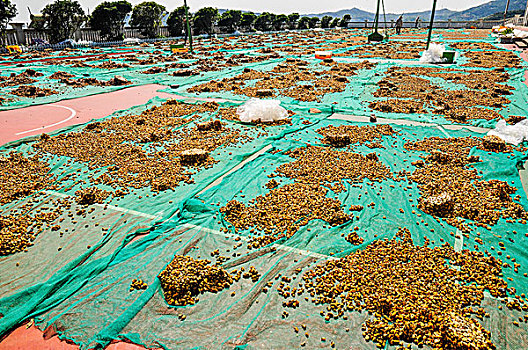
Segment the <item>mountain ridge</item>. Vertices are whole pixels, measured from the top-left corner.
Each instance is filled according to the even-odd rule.
[[[455,11],[447,9],[440,9],[435,12],[435,20],[442,21],[450,20],[457,21],[468,21],[477,20],[504,11],[507,0],[493,0],[486,3],[463,10],[459,11]],[[321,18],[326,15],[340,18],[347,14],[351,14],[351,21],[366,21],[364,20],[374,21],[375,13],[355,8],[311,14],[305,14],[300,16],[317,17]],[[404,21],[414,21],[418,16],[424,21],[429,20],[431,11],[419,11],[421,12],[398,13],[386,13],[386,20],[394,20],[403,14]],[[525,9],[526,4],[526,0],[510,0],[509,11]],[[379,19],[383,20],[383,14],[381,11]]]

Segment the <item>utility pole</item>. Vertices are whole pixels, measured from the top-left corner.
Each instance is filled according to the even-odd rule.
[[[525,12],[524,17],[523,26],[528,26],[528,0],[527,1],[527,3]]]
[[[507,1],[504,13],[503,20],[503,25],[505,25],[507,14],[509,8],[510,0],[507,0]]]
[[[375,18],[375,31],[377,34],[378,30],[379,16],[380,4],[380,0],[378,0],[377,4],[377,8]]]
[[[383,40],[383,36],[378,33],[379,14],[380,8],[380,4],[381,0],[378,0],[377,3],[377,8],[375,18],[375,28],[373,33],[367,36],[368,42],[376,41],[374,42],[380,42]]]
[[[190,53],[193,53],[193,49],[192,36],[190,28],[189,18],[188,13],[187,1],[185,0],[184,0],[184,4],[186,21],[186,26],[189,39],[190,51]]]
[[[429,29],[427,41],[426,50],[430,49],[429,48],[431,38],[433,27],[435,13],[437,0],[433,0],[433,6],[430,19]]]

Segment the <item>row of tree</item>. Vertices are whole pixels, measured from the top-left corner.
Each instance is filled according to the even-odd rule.
[[[257,15],[251,12],[243,12],[239,10],[229,10],[220,14],[216,8],[210,7],[205,7],[192,14],[187,7],[187,14],[193,34],[212,34],[215,27],[219,27],[223,32],[230,33],[242,28],[247,31],[257,30],[262,31],[280,30],[284,28],[295,29],[305,29],[314,28],[320,24],[321,28],[345,27],[351,16],[346,14],[342,19],[325,16],[321,19],[317,17],[301,17],[297,12],[289,15],[282,14],[278,15],[267,12]],[[165,7],[152,1],[140,3],[134,7],[125,0],[111,2],[105,1],[97,6],[90,17],[89,24],[92,29],[100,30],[102,35],[108,39],[118,39],[122,37],[123,21],[127,14],[132,11],[130,25],[141,29],[144,36],[155,37],[161,24],[161,16],[165,11]],[[180,6],[170,13],[167,20],[168,29],[171,36],[178,36],[187,35],[186,10],[184,6]],[[60,1],[70,1],[68,0],[56,0]]]
[[[52,3],[47,5],[42,9],[43,21],[32,23],[36,29],[46,30],[53,42],[59,42],[72,37],[75,31],[85,23],[92,29],[99,30],[102,37],[107,40],[118,40],[123,38],[123,31],[126,16],[131,12],[130,26],[140,29],[142,35],[152,38],[157,36],[161,24],[162,16],[167,13],[165,7],[153,1],[145,1],[133,7],[128,1],[124,0],[101,2],[88,17],[77,0],[56,0]],[[193,13],[187,8],[189,26],[194,34],[212,34],[215,27],[226,33],[231,33],[239,29],[246,31],[256,30],[261,31],[281,30],[285,28],[294,29],[307,29],[319,26],[323,28],[345,27],[350,19],[350,15],[345,15],[342,19],[325,16],[320,19],[316,17],[302,17],[297,13],[287,15],[283,14],[275,14],[267,12],[257,15],[251,12],[244,12],[237,10],[228,10],[221,14],[215,7],[204,7]],[[170,13],[167,20],[168,29],[171,36],[178,36],[187,35],[186,10],[182,5]],[[15,5],[8,0],[0,0],[0,29],[5,32],[7,24],[17,13]]]

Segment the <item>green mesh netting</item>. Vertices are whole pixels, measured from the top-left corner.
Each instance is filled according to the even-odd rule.
[[[42,232],[28,252],[1,258],[3,280],[0,326],[3,334],[23,320],[34,317],[41,330],[52,326],[60,336],[86,348],[107,344],[114,339],[126,339],[135,343],[166,348],[231,348],[237,346],[287,348],[298,347],[304,336],[291,332],[294,326],[306,323],[311,334],[306,346],[317,346],[322,336],[334,341],[337,347],[373,348],[361,335],[361,325],[370,316],[366,313],[350,313],[348,320],[326,322],[318,315],[322,308],[302,300],[299,309],[288,309],[289,317],[281,318],[283,300],[271,287],[266,294],[262,289],[279,274],[287,275],[312,263],[345,255],[378,239],[392,238],[398,226],[410,227],[415,244],[422,244],[425,235],[440,245],[440,238],[453,245],[456,241],[449,233],[457,230],[422,213],[420,217],[410,213],[416,209],[418,191],[415,185],[402,190],[408,184],[385,180],[373,187],[345,183],[346,191],[327,196],[340,198],[343,208],[358,204],[368,208],[357,214],[360,219],[333,228],[320,221],[312,221],[288,239],[257,250],[241,249],[223,265],[227,269],[254,266],[262,275],[256,283],[243,279],[218,294],[204,294],[195,306],[170,308],[164,301],[157,276],[176,254],[212,259],[208,254],[216,249],[227,251],[239,241],[246,243],[248,232],[222,232],[227,225],[218,209],[233,198],[245,202],[269,191],[264,185],[269,181],[268,175],[280,165],[293,160],[284,152],[310,144],[321,144],[321,136],[315,130],[328,125],[356,125],[342,120],[312,119],[310,126],[298,123],[306,111],[296,110],[294,126],[274,127],[270,137],[258,140],[257,151],[270,144],[265,153],[224,178],[221,183],[203,191],[208,183],[251,154],[239,149],[232,163],[225,155],[220,164],[197,175],[195,184],[183,186],[151,198],[139,200],[131,196],[120,201],[118,210],[103,210],[102,205],[95,206],[94,219],[65,224],[72,231],[60,238],[55,232]],[[400,133],[397,138],[385,137],[379,142],[384,148],[375,148],[380,160],[394,171],[412,168],[411,162],[419,159],[420,152],[404,152],[403,142],[435,136],[444,137],[444,132],[436,128],[416,127],[393,127]],[[471,249],[477,231],[486,246],[498,246],[498,241],[505,241],[507,251],[523,266],[527,265],[526,245],[521,236],[525,225],[509,223],[502,219],[491,231],[484,229],[473,231],[463,245]],[[497,300],[486,298],[483,306],[492,315],[482,323],[491,330],[497,349],[520,349],[526,344],[521,329],[513,326],[505,312],[497,309]],[[473,149],[472,154],[481,156],[484,161],[476,166],[486,179],[502,179],[517,187],[524,207],[528,206],[516,168],[523,155],[510,158]],[[358,226],[365,243],[353,247],[341,235],[350,231],[351,226]],[[503,275],[514,279],[509,283],[519,291],[526,290],[526,279],[506,268]],[[129,292],[130,280],[140,278],[148,283],[148,290]],[[453,138],[471,135],[468,131],[448,131]],[[94,226],[94,221],[111,229],[104,235]],[[367,146],[358,146],[355,151],[365,154],[372,152]],[[30,140],[15,147],[22,151],[31,147]],[[367,206],[371,202],[377,204],[372,209]],[[182,314],[188,317],[183,321],[178,317]],[[410,193],[414,201],[408,202]]]
[[[326,197],[339,199],[345,213],[352,204],[365,207],[353,221],[335,227],[316,219],[303,226],[291,237],[261,248],[247,250],[250,231],[233,232],[218,209],[234,199],[245,203],[270,191],[266,186],[277,166],[293,161],[285,152],[308,145],[322,145],[322,137],[316,130],[329,125],[359,125],[363,124],[328,118],[335,111],[367,116],[372,113],[367,107],[377,82],[394,62],[380,62],[375,69],[360,71],[343,93],[326,95],[320,103],[301,103],[290,98],[281,98],[284,106],[294,112],[291,124],[263,128],[223,119],[226,125],[254,138],[245,144],[219,148],[213,154],[218,163],[193,175],[194,182],[154,195],[149,188],[139,189],[121,199],[90,206],[93,210],[85,216],[63,212],[60,231],[44,230],[26,251],[0,258],[0,335],[4,335],[24,321],[34,317],[39,329],[53,328],[62,339],[68,339],[85,349],[103,346],[118,338],[146,346],[171,349],[190,348],[297,348],[306,341],[306,349],[329,345],[332,340],[337,348],[373,349],[375,345],[364,340],[361,325],[371,317],[367,312],[349,312],[348,318],[327,322],[319,314],[325,307],[300,299],[300,307],[286,309],[290,315],[282,317],[284,300],[276,291],[279,275],[292,276],[296,270],[361,249],[375,240],[394,237],[398,227],[409,227],[415,244],[423,244],[425,235],[437,245],[444,241],[454,246],[458,244],[452,234],[457,229],[416,209],[419,192],[415,184],[387,179],[368,187],[368,179],[358,183],[344,182],[345,190],[338,193],[328,192]],[[228,270],[254,266],[261,275],[256,283],[244,278],[217,294],[204,293],[195,306],[171,307],[165,302],[157,276],[176,254],[214,260],[210,253],[217,249],[230,258],[221,265]],[[462,240],[462,248],[473,249],[477,235],[496,258],[501,243],[520,266],[518,274],[511,268],[504,268],[504,277],[518,293],[527,292],[528,247],[525,239],[526,225],[501,219],[491,229],[477,228]],[[413,170],[412,162],[420,159],[422,152],[404,150],[403,143],[431,137],[447,137],[446,132],[434,127],[393,125],[398,137],[385,136],[379,142],[383,148],[372,148],[362,145],[354,145],[354,151],[363,154],[375,152],[383,163],[394,173]],[[511,322],[524,314],[507,308],[499,310],[500,301],[487,295],[482,305],[491,316],[480,321],[492,334],[492,340],[498,349],[526,349],[526,322],[516,326]],[[500,179],[516,187],[522,206],[528,210],[528,202],[519,177],[517,166],[525,161],[527,154],[517,151],[508,157],[501,153],[488,153],[475,148],[470,152],[483,160],[475,165],[485,180]],[[236,75],[246,67],[267,70],[282,59],[186,78],[160,78],[126,70],[118,73],[131,81],[141,78],[143,82],[181,83],[181,88],[172,91],[182,95],[189,86],[210,80]],[[521,70],[509,70],[512,77],[508,83],[515,87],[509,112],[500,113],[525,115],[525,87],[521,82]],[[69,163],[67,157],[51,156],[47,159],[53,174],[60,175],[89,170],[85,164],[78,162]],[[33,210],[52,206],[58,198],[73,196],[78,186],[67,190],[41,191]],[[38,138],[28,138],[0,147],[0,154],[14,150],[26,154],[31,153]],[[375,114],[379,116],[442,123],[451,123],[432,115]],[[145,105],[117,112],[113,116],[136,114],[164,101],[156,97]],[[226,94],[205,94],[234,101],[222,103],[220,107],[234,107],[247,97]],[[364,242],[354,247],[343,238],[355,225]],[[139,277],[148,284],[147,290],[129,291],[131,281]],[[463,129],[447,132],[452,137],[483,136]],[[27,204],[31,198],[25,198],[0,208],[3,212]],[[80,132],[85,124],[53,132],[50,136]],[[295,333],[292,328],[306,324],[311,337]],[[220,118],[216,113],[201,115],[194,123]],[[82,208],[74,202],[68,212],[76,213]],[[321,114],[308,113],[311,107],[321,109]],[[292,181],[279,177],[282,186]],[[86,89],[85,94],[92,94],[96,90]],[[242,248],[233,249],[241,241]]]

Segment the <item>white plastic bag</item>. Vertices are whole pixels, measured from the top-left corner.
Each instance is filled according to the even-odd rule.
[[[445,46],[440,44],[430,43],[429,48],[429,49],[423,52],[421,57],[419,61],[423,63],[439,63],[444,61],[444,58],[442,56],[445,50]]]
[[[528,118],[513,125],[507,124],[505,120],[500,120],[496,125],[495,129],[489,131],[487,134],[488,135],[498,136],[507,143],[512,144],[516,146],[522,142],[528,139]]]
[[[513,36],[519,38],[528,38],[528,31],[518,30],[519,29],[514,29],[513,32]]]
[[[253,98],[237,108],[237,113],[241,121],[246,122],[254,122],[259,120],[262,122],[270,122],[284,119],[288,117],[288,113],[286,109],[280,106],[280,100],[264,100]]]

